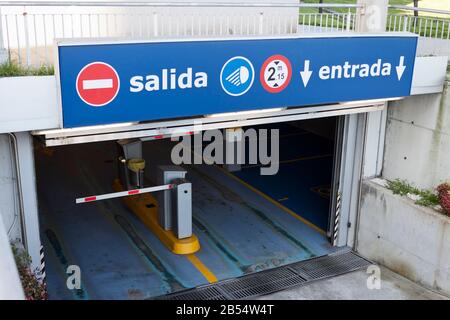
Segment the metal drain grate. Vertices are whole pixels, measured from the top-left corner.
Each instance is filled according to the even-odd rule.
[[[328,278],[357,270],[367,266],[372,263],[354,252],[347,249],[344,249],[335,253],[325,256],[315,258],[272,269],[267,270],[224,281],[155,298],[159,300],[218,300],[241,299],[247,299],[287,289],[296,286],[303,285],[315,280]]]
[[[289,265],[297,273],[308,280],[316,280],[333,276],[335,276],[354,271],[369,265],[371,263],[351,251],[343,252],[300,262]]]
[[[220,292],[218,288],[214,286],[210,286],[202,287],[191,289],[177,293],[167,295],[163,296],[157,298],[157,300],[226,300],[230,299]]]
[[[224,282],[218,285],[234,299],[239,299],[250,298],[273,292],[279,291],[288,288],[301,284],[306,281],[306,280],[294,272],[287,268],[276,268],[278,269],[269,270],[264,272],[252,274]]]

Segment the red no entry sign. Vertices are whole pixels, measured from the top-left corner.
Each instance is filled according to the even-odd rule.
[[[82,68],[77,77],[76,82],[76,89],[81,100],[87,104],[96,107],[103,106],[114,100],[120,88],[120,80],[116,71],[113,67],[106,63],[102,62],[93,62]]]

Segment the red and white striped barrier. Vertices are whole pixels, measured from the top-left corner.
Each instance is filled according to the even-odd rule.
[[[163,185],[159,186],[143,188],[117,192],[104,194],[100,195],[96,195],[79,198],[75,199],[77,204],[90,202],[108,199],[121,197],[139,194],[154,192],[172,189],[175,186],[172,184],[166,184],[168,185]]]

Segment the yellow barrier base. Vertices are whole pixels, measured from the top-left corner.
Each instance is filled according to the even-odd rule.
[[[127,207],[138,216],[141,220],[160,240],[169,250],[176,254],[181,254],[185,255],[197,252],[200,248],[199,239],[193,234],[190,238],[178,239],[173,232],[165,230],[158,224],[158,204],[155,198],[149,193],[145,194],[140,194],[124,197],[123,200]],[[119,179],[115,179],[113,183],[113,189],[116,191],[124,191]]]

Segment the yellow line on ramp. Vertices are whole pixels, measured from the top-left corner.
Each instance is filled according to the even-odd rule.
[[[184,256],[196,267],[209,282],[209,283],[213,283],[218,281],[217,277],[211,272],[195,254],[189,254]]]

